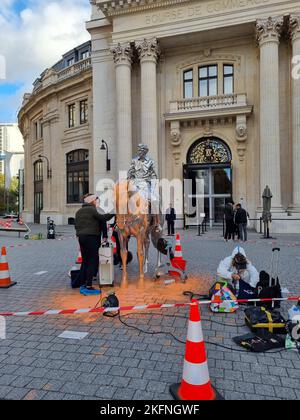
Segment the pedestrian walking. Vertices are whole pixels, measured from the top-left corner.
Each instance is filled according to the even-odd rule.
[[[175,234],[175,229],[176,213],[174,208],[171,203],[170,206],[166,211],[166,219],[168,227],[168,236],[174,236]]]
[[[86,296],[93,295],[98,295],[102,292],[93,288],[93,279],[98,268],[99,264],[99,250],[101,243],[101,230],[103,230],[103,224],[110,220],[114,216],[111,214],[100,214],[97,210],[100,204],[99,199],[96,195],[89,194],[83,197],[84,203],[81,209],[76,213],[75,220],[75,224],[76,234],[78,238],[82,256],[82,263],[79,276],[80,284],[81,284],[80,293]]]
[[[248,219],[249,215],[246,210],[242,208],[241,204],[237,204],[236,207],[235,219],[235,223],[238,227],[239,234],[240,240],[246,242],[248,238],[248,232],[247,234],[248,224]]]

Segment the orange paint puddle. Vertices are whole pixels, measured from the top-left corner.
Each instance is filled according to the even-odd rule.
[[[184,283],[178,280],[174,283],[166,285],[162,279],[154,281],[151,279],[146,278],[142,285],[137,281],[130,279],[128,286],[103,287],[101,300],[110,292],[115,292],[119,300],[121,306],[143,305],[150,304],[179,303],[185,303],[190,299],[182,294],[185,291],[191,291],[202,294],[207,293],[214,279],[209,275],[202,275],[200,276],[192,276]],[[88,308],[92,309],[96,306],[101,307],[100,297],[86,297],[80,294],[79,290],[71,290],[67,290],[63,296],[60,294],[49,301],[49,306],[53,309],[79,309]],[[84,315],[86,321],[93,320],[100,315],[89,314]]]

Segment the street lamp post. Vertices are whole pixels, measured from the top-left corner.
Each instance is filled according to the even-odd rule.
[[[109,158],[109,150],[107,142],[104,140],[102,140],[102,144],[100,150],[105,151],[106,151],[106,170],[108,173],[111,169],[111,160]]]

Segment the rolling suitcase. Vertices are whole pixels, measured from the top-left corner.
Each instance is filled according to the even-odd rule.
[[[281,299],[282,295],[281,286],[279,282],[279,264],[280,248],[273,248],[272,253],[270,273],[263,271],[260,274],[260,280],[256,287],[257,289],[257,295],[258,299],[266,299],[277,298]],[[280,301],[274,301],[272,302],[259,302],[256,306],[261,306],[267,309],[281,308]]]
[[[99,279],[100,287],[103,286],[114,286],[114,274],[113,251],[113,247],[112,243],[108,242],[109,243],[105,243],[101,244],[101,246],[99,250]]]

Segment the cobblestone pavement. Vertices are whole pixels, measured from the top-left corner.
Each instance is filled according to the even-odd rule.
[[[165,332],[159,335],[148,335],[122,325],[118,319],[111,319],[98,315],[32,317],[7,319],[7,340],[0,340],[0,399],[171,399],[168,389],[170,385],[181,380],[184,346],[165,333],[170,332],[182,340],[186,337],[188,309],[181,308],[126,315],[123,320],[148,331]],[[300,399],[300,358],[296,352],[269,353],[257,355],[218,348],[213,343],[236,348],[231,337],[248,332],[243,325],[243,312],[233,315],[211,315],[205,307],[203,313],[203,325],[212,382],[226,399]],[[78,292],[70,289],[67,273],[73,264],[78,250],[72,227],[58,227],[58,240],[26,241],[14,234],[1,234],[0,243],[7,246],[11,277],[19,284],[8,290],[0,290],[0,312],[94,307],[98,299],[81,297]],[[165,302],[186,302],[188,298],[181,296],[184,290],[207,292],[220,259],[232,253],[233,244],[224,244],[219,231],[212,230],[204,236],[197,237],[195,231],[181,232],[184,257],[188,260],[189,279],[185,285],[165,285],[163,281],[153,282],[149,277],[144,288],[138,288],[135,282],[137,275],[136,258],[129,268],[130,284],[128,289],[115,288],[122,304]],[[300,294],[299,270],[300,266],[300,235],[279,235],[276,241],[260,239],[258,234],[252,232],[245,248],[248,255],[258,269],[268,269],[272,247],[275,243],[281,247],[281,283],[294,294]],[[87,332],[88,336],[81,341],[57,338],[65,330]],[[152,249],[150,271],[154,272],[155,254]],[[32,231],[37,232],[46,228],[34,226]],[[117,286],[120,282],[120,274],[117,269]],[[222,326],[212,321],[227,324]]]

